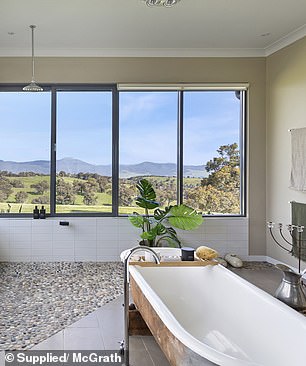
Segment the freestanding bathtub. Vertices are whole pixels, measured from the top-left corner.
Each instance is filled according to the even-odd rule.
[[[301,366],[306,365],[306,318],[297,312],[220,265],[200,267],[143,267],[137,265],[130,266],[131,288],[134,301],[155,338],[163,350],[171,365],[184,366],[206,365],[239,366],[255,365],[259,366]]]

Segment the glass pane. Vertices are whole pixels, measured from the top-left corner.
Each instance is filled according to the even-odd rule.
[[[51,119],[50,115],[51,107],[51,96],[50,92],[35,93],[17,92],[0,92],[0,109],[1,133],[0,156],[0,213],[32,213],[35,205],[39,206],[44,205],[48,214],[50,210],[49,206],[50,198],[50,129]]]
[[[135,211],[143,213],[143,210],[135,205],[135,198],[137,194],[136,188],[136,184],[140,179],[144,177],[152,182],[157,195],[157,199],[163,206],[176,203],[177,198],[176,189],[177,163],[177,150],[176,146],[177,140],[177,92],[120,92],[120,139],[119,206],[119,214],[128,214]]]
[[[112,91],[77,91],[79,92],[58,92],[57,97],[57,157],[56,168],[57,172],[56,183],[56,213],[83,213],[112,212],[112,184],[111,180],[112,168]]]
[[[240,193],[240,123],[241,119],[240,92],[230,91],[216,91],[212,92],[203,91],[199,92],[184,92],[184,173],[183,190],[184,202],[206,214],[241,214]]]

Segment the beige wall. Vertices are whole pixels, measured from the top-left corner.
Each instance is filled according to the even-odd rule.
[[[266,200],[265,191],[265,162],[266,158],[265,145],[265,88],[266,76],[265,72],[266,62],[264,58],[38,58],[36,64],[36,78],[38,82],[63,83],[96,83],[119,82],[250,82],[249,105],[248,148],[249,152],[248,157],[248,194],[249,238],[250,254],[259,255],[264,255],[266,250],[265,237],[265,204]],[[0,83],[28,83],[31,71],[30,59],[26,58],[0,58]]]
[[[306,38],[305,38],[281,50],[267,58],[267,219],[276,222],[290,223],[291,219],[291,207],[289,202],[293,200],[306,203],[306,193],[298,192],[288,188],[289,184],[291,161],[291,136],[287,129],[297,128],[306,126]],[[292,257],[274,244],[271,240],[270,235],[267,235],[267,255],[295,266],[297,266],[297,260]]]

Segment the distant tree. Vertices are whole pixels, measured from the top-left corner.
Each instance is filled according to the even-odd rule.
[[[86,184],[85,189],[86,187],[86,191],[90,191],[97,192],[98,188],[99,190],[99,185],[96,179],[91,177],[87,180]]]
[[[193,189],[188,192],[188,198],[184,201],[187,205],[191,205],[196,209],[201,211],[207,214],[222,213],[239,213],[240,208],[239,201],[239,197],[234,193],[229,191],[225,192],[218,189],[210,185],[207,186],[199,187]]]
[[[31,172],[21,172],[17,175],[24,177],[31,177],[36,176],[40,176],[43,174],[38,175],[37,173]]]
[[[214,158],[206,163],[205,169],[209,173],[208,177],[202,179],[201,184],[202,186],[206,186],[211,185],[221,190],[228,191],[232,191],[234,188],[239,190],[240,184],[240,155],[237,143],[226,145],[222,145],[217,151],[219,156]]]
[[[35,193],[41,195],[43,195],[49,188],[49,183],[47,181],[43,180],[35,184],[31,184],[30,187],[35,189]]]
[[[66,177],[67,175],[65,171],[60,171],[57,175],[60,177]]]
[[[27,200],[28,196],[28,193],[24,191],[18,191],[15,195],[15,199],[16,203],[23,203]]]
[[[135,189],[134,187],[129,184],[125,183],[121,183],[120,185],[119,196],[119,205],[122,206],[129,206],[131,205],[136,194]]]
[[[35,198],[30,202],[33,204],[47,204],[51,201],[49,201],[49,197],[45,196],[40,196]]]
[[[83,195],[86,189],[86,183],[85,181],[75,180],[73,182],[73,190],[75,194]]]
[[[2,202],[6,200],[13,191],[12,186],[9,179],[3,176],[0,176],[0,199]]]
[[[155,185],[157,188],[156,187],[156,192],[159,202],[163,205],[170,206],[171,202],[176,200],[177,196],[177,190],[176,179],[170,178],[168,178],[163,181],[163,180],[156,181]]]
[[[100,193],[103,193],[104,192],[106,187],[109,182],[109,179],[107,177],[103,176],[98,176],[96,179],[98,185],[98,189]]]
[[[240,160],[240,154],[238,148],[238,144],[236,143],[232,143],[234,144],[221,145],[217,151],[219,155],[218,157],[215,157],[211,160],[207,162],[205,167],[206,171],[210,174],[219,170],[223,167],[226,166],[236,167],[239,166]]]
[[[56,203],[59,204],[74,204],[75,202],[75,196],[73,186],[68,182],[64,182],[66,181],[62,178],[58,178],[56,182]]]
[[[5,202],[8,197],[5,193],[0,190],[0,202]]]
[[[188,188],[185,199],[186,203],[207,213],[239,213],[240,207],[240,155],[237,143],[232,143],[234,144],[223,145],[217,150],[218,156],[207,162],[205,168],[209,175],[201,180],[201,187]]]
[[[94,192],[90,191],[87,191],[84,193],[83,202],[85,205],[95,205],[97,202],[97,196],[95,196]]]
[[[11,180],[11,182],[10,182],[13,187],[16,188],[24,188],[24,183],[19,179],[13,179],[15,180]]]

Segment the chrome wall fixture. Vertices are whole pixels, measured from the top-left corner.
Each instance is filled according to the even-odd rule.
[[[147,6],[151,7],[158,6],[171,7],[178,3],[181,0],[143,0],[146,4]]]
[[[287,228],[290,235],[290,240],[287,240],[283,232],[283,224],[279,222],[278,226],[279,236],[286,246],[291,247],[289,249],[279,242],[273,232],[275,224],[272,222],[268,222],[267,225],[272,238],[277,245],[289,253],[292,253],[294,239],[297,243],[298,255],[298,273],[297,273],[287,266],[282,264],[276,264],[275,267],[283,272],[283,278],[275,293],[275,297],[298,311],[306,311],[306,289],[302,279],[306,273],[306,269],[301,272],[301,250],[303,241],[302,234],[304,230],[304,226],[298,225],[287,225]]]
[[[36,27],[36,25],[30,25],[32,38],[32,78],[30,84],[26,85],[23,89],[24,91],[31,92],[38,92],[43,91],[43,88],[38,85],[35,81],[35,69],[34,50],[34,30]]]

